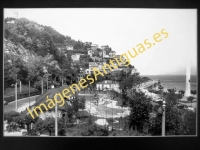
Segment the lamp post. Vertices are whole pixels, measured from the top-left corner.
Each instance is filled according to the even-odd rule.
[[[55,135],[57,138],[58,134],[58,126],[57,113],[58,115],[57,108],[57,103],[55,103]],[[54,85],[51,85],[51,89],[54,89]]]
[[[165,104],[165,100],[163,100],[163,105],[162,106],[163,110],[162,117],[162,136],[165,136],[165,109],[166,105]]]
[[[113,101],[112,103],[112,132],[113,130]]]

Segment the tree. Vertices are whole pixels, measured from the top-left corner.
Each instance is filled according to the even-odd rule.
[[[144,123],[148,123],[149,121],[149,113],[152,112],[152,107],[153,107],[151,103],[150,102],[151,99],[146,97],[144,93],[140,92],[137,92],[133,94],[131,95],[133,96],[129,97],[129,100],[131,111],[129,118],[130,123],[129,124],[129,130],[132,126],[133,129],[135,127],[136,130],[141,129],[144,125]]]
[[[170,92],[172,93],[168,93],[165,98],[166,102],[165,115],[165,124],[166,134],[175,135],[179,135],[181,134],[182,124],[182,114],[176,107],[176,96],[174,92]],[[150,119],[149,130],[153,135],[161,135],[162,117],[162,105],[161,103],[159,107],[157,107],[157,116],[153,118]]]
[[[160,83],[158,87],[159,88],[159,92],[162,93],[163,91],[163,87]]]
[[[177,99],[179,103],[179,100],[181,100],[183,96],[181,95],[183,94],[174,94],[176,95],[176,99]]]
[[[186,100],[191,102],[191,106],[192,106],[192,102],[195,98],[192,96],[190,96],[187,98],[188,99]]]
[[[190,110],[185,110],[183,120],[182,126],[183,125],[181,132],[182,135],[196,135],[196,118],[197,120],[196,115],[196,108],[194,112]]]
[[[140,77],[136,75],[130,75],[128,76],[126,77],[128,78],[124,78],[119,84],[120,88],[119,86],[120,89],[124,89],[128,88],[129,89],[133,87],[133,84],[138,84],[140,81]]]
[[[75,114],[77,118],[79,118],[78,113],[77,113],[79,109],[84,109],[85,107],[85,98],[83,97],[80,98],[78,95],[75,95],[75,97],[72,102],[72,105],[74,113]]]
[[[184,96],[185,91],[183,90],[178,90],[180,91],[178,92]]]
[[[22,79],[24,71],[24,62],[21,60],[20,60],[19,56],[16,55],[11,53],[12,54],[8,53],[10,54],[5,53],[4,62],[4,80],[5,86],[3,87],[7,88],[11,86],[11,84],[15,83],[16,81],[16,79]]]
[[[195,94],[194,95],[196,94],[196,90],[191,90],[191,94]]]
[[[27,127],[27,132],[29,136],[30,134],[30,127],[31,123],[36,123],[38,119],[38,118],[37,116],[34,120],[30,115],[26,115],[23,121],[24,125],[25,123]]]
[[[167,102],[169,106],[174,107],[178,102],[177,103],[177,98],[178,98],[173,90],[165,96],[166,104]]]

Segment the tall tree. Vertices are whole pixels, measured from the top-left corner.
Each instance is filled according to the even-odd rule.
[[[140,129],[144,126],[144,124],[149,122],[149,113],[152,112],[152,107],[153,107],[151,103],[150,102],[151,99],[146,97],[144,93],[140,92],[135,92],[137,93],[133,93],[129,98],[129,100],[131,111],[129,119],[130,120],[129,127],[130,128]]]

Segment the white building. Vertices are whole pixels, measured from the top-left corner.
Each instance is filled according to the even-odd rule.
[[[73,46],[66,46],[67,50],[73,50]]]
[[[138,69],[133,68],[131,72],[131,75],[138,74],[140,73],[136,70]]]
[[[78,53],[71,55],[72,60],[75,61],[79,61],[81,55],[85,55],[83,54]]]
[[[112,59],[115,55],[117,53],[115,51],[111,51],[109,54],[109,55]]]
[[[100,57],[94,56],[95,57],[90,56],[93,61],[98,61],[99,62],[104,60]]]
[[[120,83],[109,80],[104,80],[104,81],[96,83],[96,90],[114,90],[118,92],[122,92],[121,91],[119,88],[119,84]]]
[[[98,45],[96,44],[92,44],[91,46],[91,50],[96,50],[98,47]]]
[[[13,20],[11,21],[7,21],[7,23],[14,24],[16,22]]]
[[[104,63],[105,62],[89,62],[89,68],[85,70],[87,71],[84,73],[89,74],[93,73],[93,68],[95,67],[99,69],[101,71],[102,71],[102,67]]]
[[[88,49],[88,54],[91,58],[94,52],[92,49]]]

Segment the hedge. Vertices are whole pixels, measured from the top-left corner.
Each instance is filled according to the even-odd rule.
[[[18,93],[17,95],[17,99],[20,99],[29,97],[29,93],[25,92],[21,92],[23,93]],[[15,96],[14,95],[12,96],[4,97],[4,101],[5,101],[9,103],[10,102],[15,101]],[[41,92],[39,91],[32,91],[34,92],[30,92],[30,96],[33,96],[41,94]]]

